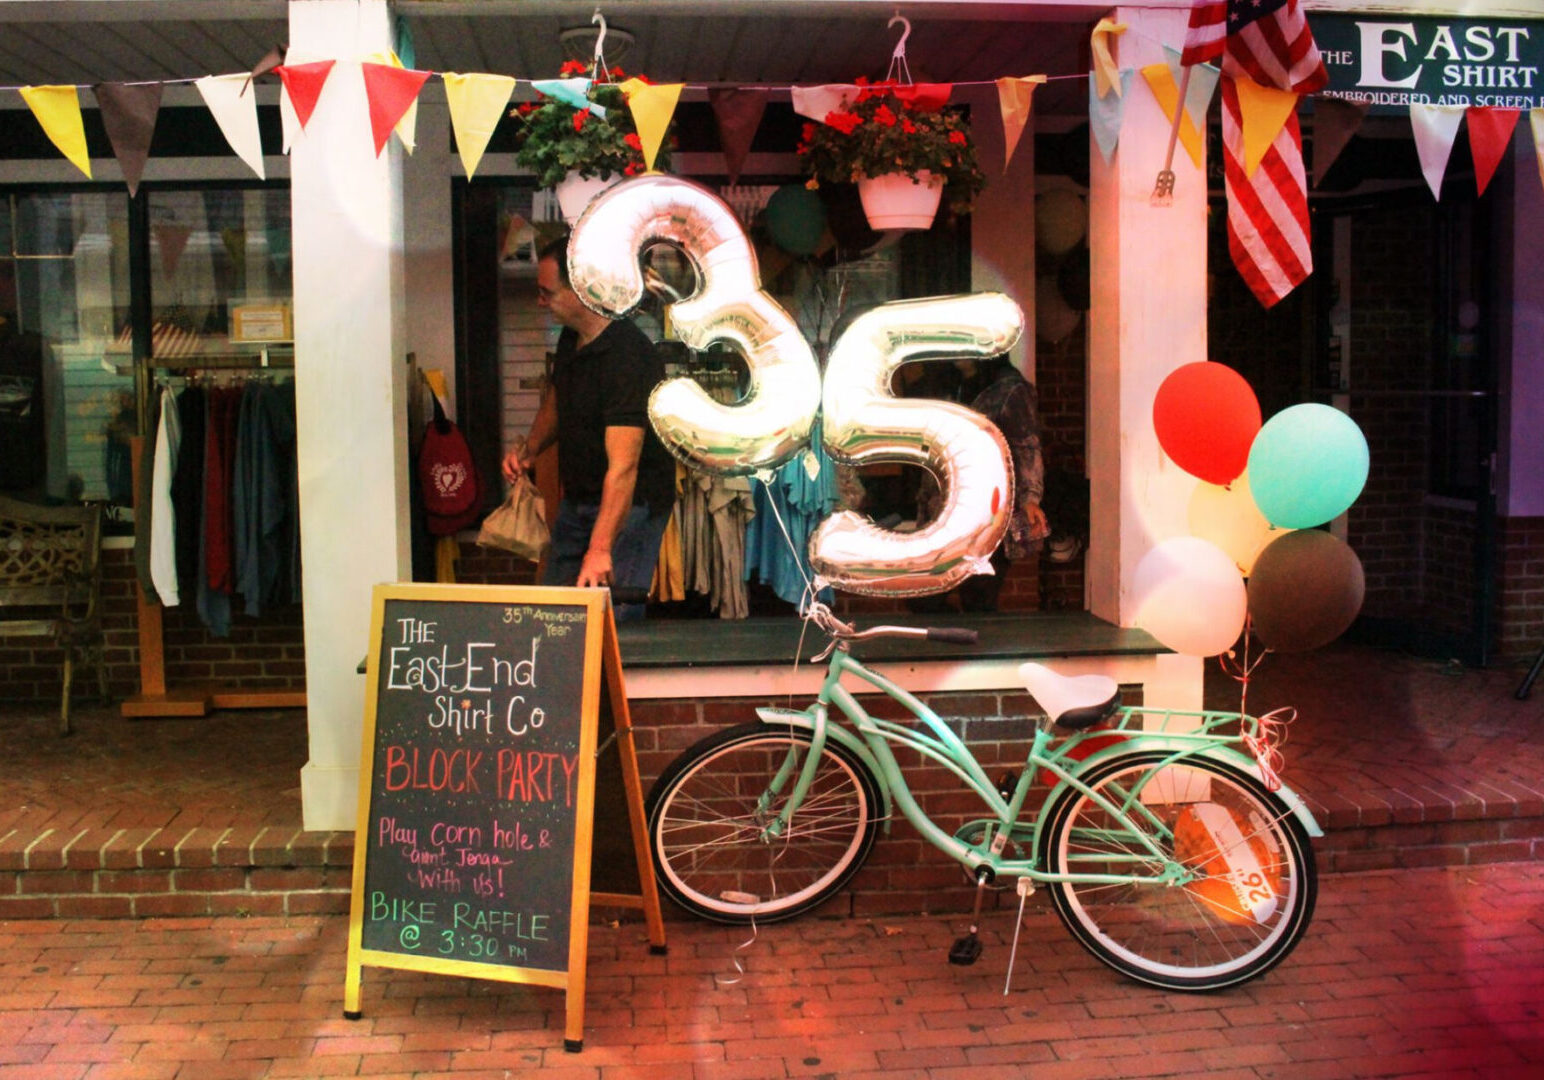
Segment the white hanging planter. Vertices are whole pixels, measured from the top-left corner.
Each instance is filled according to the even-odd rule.
[[[944,178],[924,169],[914,175],[898,173],[863,179],[858,182],[860,198],[870,226],[874,230],[924,230],[931,227],[941,200]]]
[[[554,188],[562,217],[565,223],[572,226],[582,214],[591,201],[602,192],[620,181],[621,177],[614,175],[608,178],[584,177],[576,171],[571,171]]]

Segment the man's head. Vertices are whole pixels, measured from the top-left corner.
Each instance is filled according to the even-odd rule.
[[[537,305],[550,311],[557,322],[584,335],[586,331],[595,327],[597,319],[603,325],[607,320],[583,305],[573,290],[568,276],[567,259],[568,236],[564,234],[541,248],[538,253],[537,270]]]

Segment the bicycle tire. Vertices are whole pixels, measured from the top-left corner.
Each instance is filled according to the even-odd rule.
[[[761,828],[782,806],[782,798],[760,812],[756,804],[791,747],[809,748],[812,734],[805,729],[751,722],[706,737],[685,750],[656,781],[647,800],[648,832],[656,875],[661,890],[683,908],[703,918],[724,923],[776,922],[791,919],[818,906],[840,891],[868,857],[878,832],[879,785],[867,766],[846,747],[828,739],[822,754],[823,761],[803,802],[783,836],[764,841]],[[793,788],[797,773],[784,784],[783,795]]]
[[[1173,764],[1170,752],[1136,750],[1101,761],[1077,775],[1083,783],[1117,803],[1138,783],[1156,797],[1143,803],[1138,826],[1157,841],[1166,858],[1154,858],[1132,841],[1129,829],[1082,792],[1068,788],[1047,811],[1041,849],[1043,864],[1049,872],[1129,872],[1146,861],[1154,877],[1153,884],[1048,884],[1054,908],[1075,938],[1102,962],[1133,979],[1170,990],[1211,991],[1239,984],[1267,972],[1293,949],[1305,931],[1315,906],[1318,876],[1307,833],[1288,807],[1249,773],[1216,759],[1195,756]],[[1239,864],[1220,859],[1222,844],[1189,859],[1202,876],[1182,887],[1159,882],[1158,875],[1178,857],[1173,833],[1187,806],[1191,822],[1207,806],[1224,806],[1241,826],[1231,848],[1252,853],[1241,861],[1270,875],[1257,893],[1241,888]],[[1263,897],[1257,908],[1246,907],[1245,895]]]

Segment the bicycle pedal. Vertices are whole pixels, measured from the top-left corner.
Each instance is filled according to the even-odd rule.
[[[982,953],[982,945],[979,937],[974,934],[970,934],[956,940],[950,948],[948,958],[950,964],[958,966],[969,966],[974,964]]]

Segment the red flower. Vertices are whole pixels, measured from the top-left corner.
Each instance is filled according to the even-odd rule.
[[[843,111],[834,111],[826,115],[825,123],[845,134],[851,134],[863,121],[862,117],[855,113]]]
[[[642,172],[643,168],[641,164],[634,162],[629,162],[623,169],[624,176],[633,176]]]
[[[967,143],[967,139],[963,132],[955,130],[950,132],[948,141],[952,144],[963,145]]]
[[[560,68],[560,76],[582,75],[588,71],[588,66],[585,62],[578,60],[568,60]]]
[[[582,132],[585,123],[589,114],[587,110],[580,110],[575,112],[573,119],[573,126],[576,133]]]
[[[816,128],[813,123],[806,122],[802,125],[801,134],[801,140],[806,143],[810,142],[815,136]]]
[[[615,66],[610,69],[609,74],[613,80],[622,80],[626,78],[626,75],[623,69],[619,66]]]
[[[876,110],[873,118],[876,123],[886,127],[892,127],[897,123],[897,118],[893,111],[886,105],[881,104]]]
[[[901,122],[904,134],[915,134],[917,130],[916,126],[910,118],[903,116]]]
[[[642,148],[641,137],[635,133],[629,133],[624,136],[624,142],[632,149],[641,152]]]

